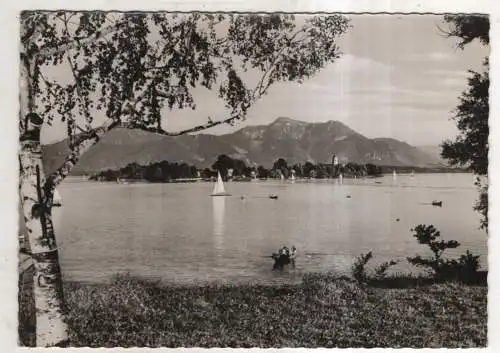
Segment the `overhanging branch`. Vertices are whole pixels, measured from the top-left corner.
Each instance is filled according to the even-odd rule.
[[[114,128],[120,126],[120,121],[109,119],[106,123],[91,131],[75,136],[74,146],[72,150],[60,167],[48,177],[44,186],[46,196],[51,199],[56,187],[62,182],[83,154],[99,141],[105,134]]]
[[[125,26],[125,23],[118,23],[117,25],[106,28],[102,30],[98,31],[87,37],[81,38],[76,38],[66,42],[60,44],[55,46],[47,46],[42,48],[37,52],[33,55],[40,57],[49,57],[56,54],[60,54],[66,52],[71,49],[77,48],[87,44],[88,43],[102,38],[114,32],[119,31],[120,27]]]
[[[150,132],[161,135],[168,136],[180,136],[185,134],[197,132],[205,130],[219,125],[228,123],[229,124],[237,120],[241,120],[245,117],[242,115],[235,115],[228,118],[222,120],[218,120],[214,121],[209,117],[207,123],[198,125],[188,129],[182,130],[175,132],[170,132],[160,128],[141,126],[138,124],[131,123],[127,124],[121,124],[120,127],[131,129],[138,129],[144,131]]]

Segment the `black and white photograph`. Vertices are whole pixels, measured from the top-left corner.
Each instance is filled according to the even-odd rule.
[[[19,92],[18,205],[18,279],[18,347],[321,348],[482,348],[488,344],[488,197],[490,21],[489,13],[374,13],[324,12],[142,11],[99,10],[26,10],[19,13]]]

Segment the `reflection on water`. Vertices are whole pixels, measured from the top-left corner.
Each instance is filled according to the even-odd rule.
[[[213,224],[214,246],[217,251],[220,251],[224,249],[224,226],[225,204],[225,196],[219,197],[212,197],[213,215]]]
[[[102,281],[117,273],[124,272],[178,282],[209,281],[249,281],[268,282],[297,279],[305,272],[324,271],[348,272],[354,258],[368,251],[373,251],[373,265],[393,259],[402,260],[400,270],[410,271],[414,268],[407,264],[405,258],[416,254],[427,255],[427,249],[416,242],[409,230],[418,224],[433,224],[440,230],[444,240],[454,239],[463,244],[459,248],[445,251],[451,256],[458,256],[468,249],[480,255],[483,268],[487,263],[487,238],[484,232],[478,229],[480,215],[471,208],[478,195],[468,174],[398,175],[395,183],[392,175],[378,179],[344,179],[342,185],[333,180],[306,181],[297,179],[294,183],[275,181],[244,183],[227,183],[226,187],[233,197],[210,197],[212,183],[122,185],[110,183],[64,182],[60,191],[64,201],[64,216],[58,229],[58,241],[62,247],[61,256],[62,270],[66,279],[82,281]],[[272,260],[268,257],[283,244],[297,246],[297,269],[280,274],[272,271]],[[428,204],[433,200],[443,200],[443,207],[433,207]],[[267,197],[272,193],[280,197],[274,201]]]

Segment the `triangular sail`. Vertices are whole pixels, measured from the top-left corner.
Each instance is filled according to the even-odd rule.
[[[225,190],[222,178],[220,174],[220,172],[218,172],[218,175],[216,184],[214,185],[213,194],[221,194],[225,193]]]

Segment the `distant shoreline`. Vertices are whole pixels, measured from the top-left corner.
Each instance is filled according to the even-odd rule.
[[[71,175],[71,177],[85,177],[85,181],[97,182],[101,182],[122,184],[145,183],[157,184],[164,183],[193,183],[204,182],[211,183],[216,181],[215,177],[211,179],[203,178],[184,178],[165,180],[149,180],[143,179],[123,178],[118,182],[115,180],[95,180],[91,179],[91,176],[85,175]],[[460,170],[451,170],[447,171],[437,170],[431,171],[415,171],[413,175],[426,174],[472,174],[471,172]],[[231,182],[251,182],[274,181],[283,181],[276,178],[258,178],[254,179],[248,178],[234,178],[228,181]],[[344,180],[365,179],[379,179],[383,177],[392,175],[392,171],[391,173],[387,173],[377,176],[356,177],[348,175],[343,177]],[[297,178],[294,180],[288,179],[282,180],[285,182],[299,181],[330,180],[338,180],[338,178]],[[412,172],[400,172],[397,176],[407,176],[412,175]]]

